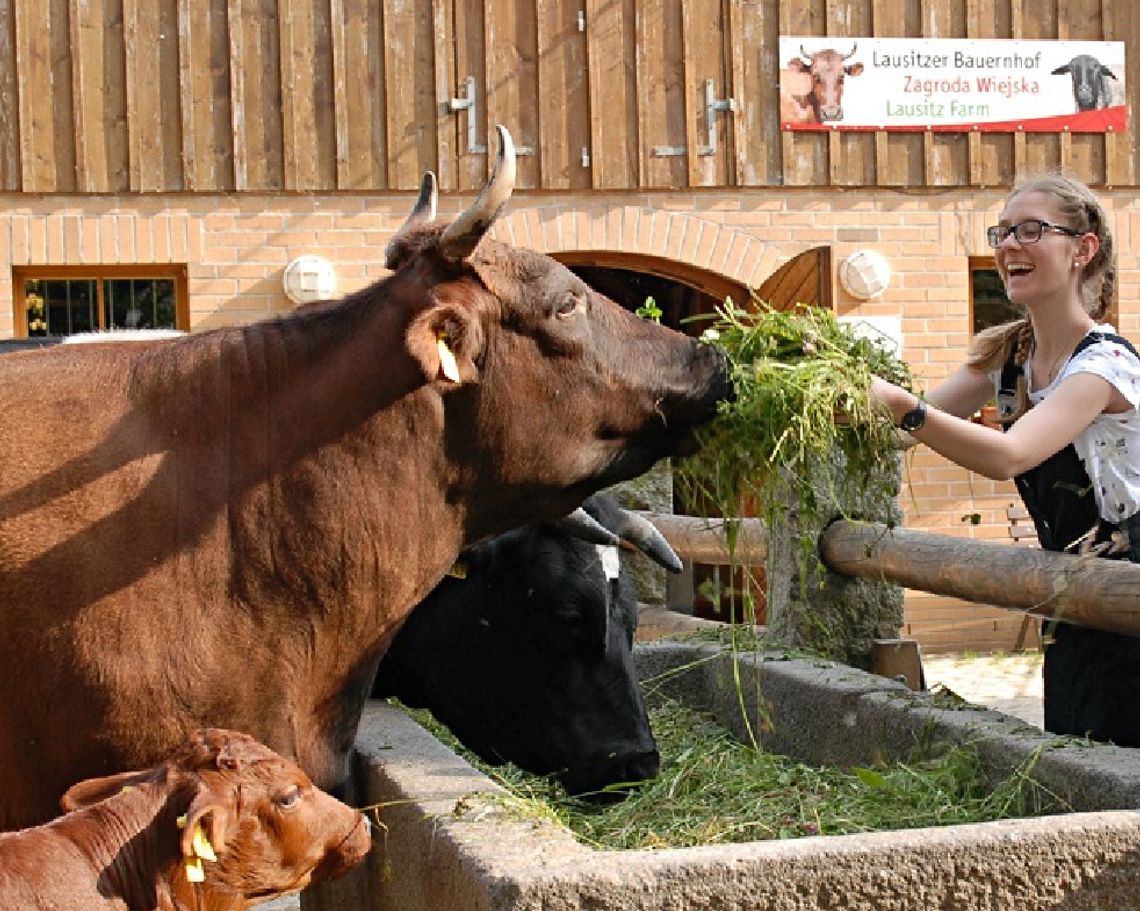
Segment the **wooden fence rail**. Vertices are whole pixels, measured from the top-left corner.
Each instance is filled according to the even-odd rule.
[[[1140,637],[1140,565],[1090,556],[1080,556],[890,527],[883,524],[840,520],[829,525],[820,536],[819,551],[823,564],[833,571],[870,580],[879,580],[914,589],[1119,633]],[[730,563],[724,520],[669,515],[647,514],[683,560],[721,564]],[[741,564],[764,563],[767,534],[760,520],[744,519],[732,559]]]

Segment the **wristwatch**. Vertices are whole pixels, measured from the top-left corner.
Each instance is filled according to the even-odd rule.
[[[927,414],[927,410],[926,403],[919,397],[915,408],[909,411],[902,416],[899,426],[902,430],[910,432],[920,429],[924,426]]]

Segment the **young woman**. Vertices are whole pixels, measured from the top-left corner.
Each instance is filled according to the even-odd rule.
[[[891,411],[897,423],[917,440],[956,463],[994,480],[1013,478],[1034,521],[1042,548],[1075,552],[1096,548],[1102,556],[1140,561],[1140,362],[1136,350],[1102,321],[1111,300],[1115,276],[1112,234],[1103,207],[1086,186],[1069,177],[1050,175],[1024,182],[1014,190],[987,236],[1009,300],[1026,311],[1025,318],[980,332],[965,364],[922,399],[900,387],[876,378],[871,394]],[[1140,747],[1140,640],[1058,622],[1044,657],[1045,730]],[[967,417],[996,396],[1004,434],[971,422]]]

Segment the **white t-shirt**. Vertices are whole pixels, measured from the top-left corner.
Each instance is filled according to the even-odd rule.
[[[1131,410],[1116,414],[1102,413],[1074,439],[1074,446],[1092,483],[1101,518],[1113,524],[1140,512],[1140,382],[1140,359],[1124,346],[1108,339],[1090,345],[1070,360],[1048,386],[1029,393],[1030,402],[1035,405],[1044,399],[1067,377],[1077,373],[1091,373],[1101,377],[1115,387],[1132,406]],[[1113,335],[1116,329],[1103,323],[1093,330]],[[1028,384],[1029,361],[1024,367]],[[1000,370],[994,375],[1000,380]]]

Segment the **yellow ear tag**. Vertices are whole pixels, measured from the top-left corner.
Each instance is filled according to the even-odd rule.
[[[217,857],[211,844],[201,825],[199,823],[193,832],[191,845],[193,853],[197,858],[214,862],[217,862]]]
[[[185,860],[185,872],[188,883],[201,883],[205,881],[205,875],[201,859],[194,857]]]
[[[456,561],[448,571],[447,576],[462,580],[467,578],[467,565],[461,561]]]
[[[440,362],[440,369],[444,376],[449,380],[455,383],[461,383],[461,379],[457,362],[455,356],[449,347],[445,338],[441,336],[437,340],[437,349]]]

